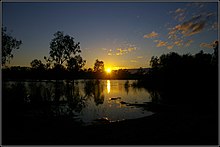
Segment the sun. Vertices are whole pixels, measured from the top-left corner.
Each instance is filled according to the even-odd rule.
[[[111,71],[111,68],[107,68],[106,71],[107,73],[111,73],[112,69]]]

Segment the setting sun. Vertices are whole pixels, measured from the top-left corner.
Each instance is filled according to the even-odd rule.
[[[111,68],[107,68],[106,71],[107,73],[111,73],[112,69],[111,71]]]

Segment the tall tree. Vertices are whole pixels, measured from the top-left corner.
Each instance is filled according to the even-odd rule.
[[[6,62],[10,62],[10,59],[13,58],[12,50],[16,49],[20,49],[19,48],[22,43],[22,41],[20,40],[15,40],[17,39],[11,36],[11,35],[6,33],[6,27],[5,27],[3,28],[2,29],[2,65],[5,66]]]
[[[50,57],[46,60],[50,62],[55,62],[55,64],[59,64],[61,65],[65,62],[69,60],[76,55],[76,54],[81,52],[80,48],[80,44],[79,42],[75,43],[74,38],[68,35],[64,35],[64,33],[60,31],[58,31],[54,34],[54,38],[51,40],[50,45],[50,53],[49,51]]]
[[[104,72],[104,62],[103,61],[99,61],[97,58],[94,65],[94,72]]]
[[[74,57],[71,57],[67,62],[67,69],[70,71],[78,71],[85,65],[86,61],[82,59],[83,58],[79,55],[78,55]]]

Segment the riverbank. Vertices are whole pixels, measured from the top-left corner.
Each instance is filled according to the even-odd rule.
[[[218,120],[217,113],[200,112],[184,111],[173,111],[171,112],[159,112],[147,117],[119,122],[107,124],[100,124],[89,126],[82,126],[72,120],[64,119],[46,119],[32,118],[20,119],[14,122],[7,123],[5,130],[6,134],[3,134],[3,144],[8,144],[20,145],[24,144],[29,145],[218,145]]]

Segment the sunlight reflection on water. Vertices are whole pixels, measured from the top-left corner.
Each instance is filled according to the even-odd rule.
[[[110,81],[111,80],[107,80],[107,92],[110,93],[111,86]]]
[[[55,113],[59,115],[65,115],[76,118],[86,124],[90,124],[98,121],[105,122],[111,122],[120,121],[128,119],[133,119],[148,116],[154,114],[140,107],[129,106],[125,104],[142,104],[146,102],[150,102],[151,100],[149,92],[147,90],[139,88],[135,88],[131,86],[134,80],[83,80],[65,81],[59,80],[61,81],[29,81],[23,82],[23,86],[26,87],[26,96],[24,95],[29,100],[34,99],[32,98],[42,99],[42,101],[56,101],[54,100],[62,101],[62,105],[58,106],[52,108]],[[8,84],[9,86],[14,83],[16,84],[17,82],[10,81]]]

